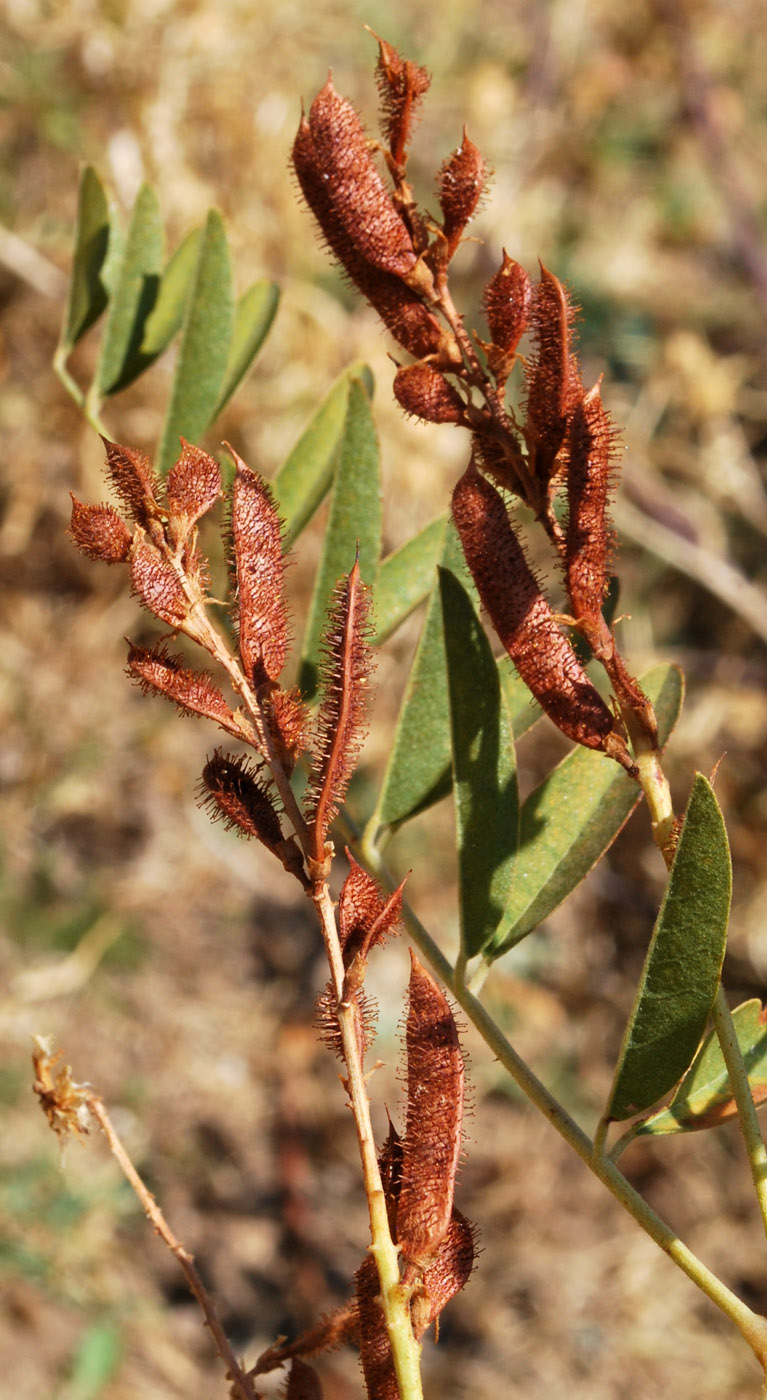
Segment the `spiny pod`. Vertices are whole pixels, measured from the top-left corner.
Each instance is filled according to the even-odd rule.
[[[473,459],[453,492],[453,516],[462,544],[464,554],[481,599],[496,632],[526,685],[556,725],[570,738],[584,746],[608,752],[632,772],[633,766],[621,736],[615,733],[614,717],[580,666],[571,646],[558,626],[509,521],[505,504],[496,489],[477,472]]]
[[[527,272],[519,263],[509,257],[504,249],[501,266],[487,284],[483,294],[482,305],[490,331],[492,343],[507,357],[513,357],[521,337],[528,327],[531,301],[531,286]]]
[[[465,420],[465,405],[457,392],[443,375],[424,362],[399,368],[393,382],[393,392],[404,411],[427,422],[462,424]]]
[[[574,310],[565,289],[556,277],[541,265],[540,281],[533,290],[530,308],[530,325],[535,343],[535,350],[527,369],[527,412],[525,430],[531,460],[536,477],[542,485],[547,483],[556,472],[558,455],[564,441],[574,392],[578,392],[577,364],[571,351],[571,338]]]
[[[611,537],[607,509],[610,493],[615,481],[618,445],[614,428],[601,400],[600,387],[597,383],[573,409],[568,435],[569,440],[567,486],[569,512],[566,535],[566,584],[574,617],[580,623],[595,623],[600,617],[607,584]]]
[[[252,472],[232,448],[228,447],[236,466],[232,502],[231,525],[237,586],[238,630],[240,652],[247,676],[256,687],[278,679],[286,660],[289,640],[288,623],[284,597],[284,565],[281,522],[268,486],[256,473]]]
[[[136,522],[148,529],[153,521],[160,521],[164,515],[159,498],[161,493],[160,482],[148,457],[140,450],[115,443],[102,436],[102,441],[105,447],[107,475],[116,493]]]
[[[415,1293],[411,1307],[414,1334],[419,1340],[430,1325],[437,1320],[447,1304],[466,1284],[472,1272],[476,1256],[477,1233],[476,1226],[454,1208],[448,1229],[435,1255],[423,1273],[419,1290]]]
[[[217,460],[198,447],[181,438],[182,453],[169,472],[166,483],[166,494],[169,519],[169,533],[174,544],[183,544],[190,532],[202,516],[211,509],[221,494],[221,474]]]
[[[400,1394],[384,1316],[379,1299],[380,1289],[379,1276],[373,1255],[368,1255],[355,1275],[355,1290],[358,1310],[360,1355],[368,1400],[400,1400]]]
[[[357,114],[352,105],[338,94],[330,80],[312,102],[309,115],[309,125],[319,172],[326,187],[328,198],[350,242],[365,260],[381,270],[404,278],[414,271],[417,258],[408,230],[397,211],[372,158],[367,137]]]
[[[279,858],[286,869],[307,886],[302,857],[293,837],[284,838],[275,798],[271,791],[269,781],[261,780],[259,767],[242,755],[235,756],[216,750],[203,769],[200,786],[200,804],[205,807],[212,821],[222,820],[227,830],[236,830],[245,836],[254,837]]]
[[[443,163],[437,177],[438,196],[443,215],[443,233],[447,243],[448,261],[457,249],[466,226],[475,213],[486,185],[488,170],[484,157],[468,136],[464,128],[461,146]]]
[[[392,895],[386,895],[379,885],[354,859],[347,848],[346,854],[351,869],[340,891],[338,906],[339,938],[346,969],[358,954],[366,957],[373,947],[382,945],[388,935],[394,936],[401,930],[402,884]]]
[[[290,1370],[284,1390],[284,1400],[323,1400],[323,1390],[318,1376],[314,1369],[301,1360],[297,1358],[292,1361]]]
[[[404,60],[392,46],[375,35],[379,46],[379,56],[376,69],[376,79],[379,91],[380,105],[380,125],[382,133],[389,144],[390,153],[396,165],[403,167],[417,106],[430,85],[430,76],[427,70],[408,60]]]
[[[108,504],[90,505],[82,503],[71,492],[72,510],[69,532],[76,546],[87,557],[110,565],[126,562],[130,553],[132,534],[122,517]]]
[[[161,644],[151,650],[129,642],[127,671],[140,686],[144,693],[153,692],[162,695],[176,705],[183,714],[203,716],[213,720],[237,738],[246,738],[253,734],[244,718],[235,715],[209,673],[195,671],[185,665],[182,657],[170,654]]]
[[[455,1181],[461,1152],[464,1096],[464,1061],[454,1017],[443,992],[411,951],[411,971],[406,1036],[407,1074],[407,1120],[402,1151],[401,1184],[397,1209],[397,1238],[405,1260],[424,1269],[431,1262],[448,1230],[452,1216]]]
[[[189,631],[190,602],[178,575],[166,554],[149,539],[141,528],[137,528],[132,543],[129,556],[130,577],[133,592],[147,610],[160,620],[179,630]]]
[[[355,562],[350,574],[337,584],[322,645],[323,660],[321,681],[322,697],[317,723],[313,762],[305,802],[306,815],[313,829],[314,859],[323,861],[325,841],[330,825],[343,800],[361,746],[367,710],[368,685],[372,664],[369,631],[370,594],[360,577],[359,563]]]

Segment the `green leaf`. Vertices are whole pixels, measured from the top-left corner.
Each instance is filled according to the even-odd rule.
[[[418,534],[381,562],[376,585],[375,611],[377,629],[373,644],[380,646],[399,626],[429,593],[434,585],[436,567],[444,538],[446,516],[441,516],[422,529]]]
[[[341,441],[338,465],[322,554],[316,578],[303,645],[299,684],[304,696],[311,699],[317,689],[319,666],[319,651],[330,602],[336,583],[351,570],[358,550],[362,582],[369,585],[374,584],[381,547],[382,522],[378,440],[366,390],[361,379],[352,379],[349,386],[348,403]]]
[[[580,746],[575,748],[527,798],[521,810],[520,855],[503,926],[487,955],[494,959],[506,952],[541,923],[583,879],[618,834],[642,796],[637,784],[610,758]],[[640,681],[655,706],[661,745],[666,743],[678,717],[683,693],[683,678],[677,667],[657,666]]]
[[[199,255],[202,233],[200,229],[192,229],[181,242],[169,260],[163,273],[154,307],[146,320],[141,346],[141,354],[146,364],[151,363],[164,351],[182,324]]]
[[[102,276],[112,233],[112,225],[107,194],[95,168],[86,164],[81,173],[79,188],[74,251],[67,308],[60,344],[68,352],[99,317],[107,305],[108,295]]]
[[[110,1323],[95,1323],[86,1330],[77,1347],[67,1387],[67,1394],[74,1400],[96,1400],[104,1387],[115,1374],[120,1364],[123,1349],[121,1335],[117,1327]]]
[[[278,286],[267,279],[260,279],[247,290],[237,303],[228,362],[221,392],[212,415],[214,420],[229,401],[250,368],[270,329],[277,310],[280,294]]]
[[[164,240],[160,208],[156,193],[150,185],[143,185],[136,199],[121,262],[117,270],[97,372],[97,382],[101,395],[111,394],[127,386],[147,365],[141,350],[145,324],[157,300],[164,252]]]
[[[271,484],[281,516],[286,523],[285,548],[289,548],[315,513],[331,486],[338,459],[338,453],[347,413],[350,383],[355,379],[361,379],[370,398],[373,394],[373,375],[367,366],[357,363],[344,372],[335,383],[313,416]]]
[[[466,590],[450,571],[440,568],[439,576],[447,667],[458,860],[462,950],[468,959],[482,952],[494,934],[505,909],[516,862],[519,831],[519,804],[513,739],[493,652]]]
[[[691,1066],[667,1107],[657,1112],[635,1128],[634,1135],[665,1135],[711,1128],[737,1115],[737,1109],[717,1034],[713,1031],[708,1034]],[[767,1016],[760,1000],[753,999],[736,1008],[732,1014],[737,1037],[755,1104],[759,1106],[767,1102]]]
[[[712,788],[702,775],[696,774],[663,902],[655,926],[621,1051],[607,1113],[610,1120],[622,1120],[647,1109],[676,1084],[690,1065],[705,1029],[718,986],[725,949],[731,892],[731,864],[724,822]]]
[[[157,468],[165,475],[178,456],[180,435],[198,443],[212,420],[227,368],[234,318],[231,262],[223,220],[218,210],[210,210],[202,235],[194,279],[187,307],[168,411],[163,431]]]
[[[381,790],[375,821],[395,828],[449,794],[452,785],[449,706],[441,599],[436,579],[400,710],[392,748]],[[473,587],[464,563],[460,542],[452,522],[445,519],[440,561],[469,588]]]

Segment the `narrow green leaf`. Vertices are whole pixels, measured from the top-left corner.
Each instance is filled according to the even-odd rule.
[[[503,925],[487,956],[500,957],[541,923],[576,887],[616,837],[640,799],[640,789],[612,759],[577,746],[528,797],[521,808],[520,857]],[[656,708],[661,743],[665,745],[678,717],[683,693],[683,680],[678,668],[662,664],[642,678],[641,684]]]
[[[450,734],[450,713],[447,683],[443,621],[440,595],[435,576],[434,587],[400,710],[390,756],[379,797],[377,820],[384,825],[395,827],[432,805],[450,792],[452,784]],[[451,520],[443,523],[443,542],[439,561],[468,587],[472,587],[457,534]]]
[[[197,443],[211,423],[227,367],[234,320],[234,305],[231,263],[224,223],[218,210],[210,210],[203,230],[193,284],[186,312],[168,412],[163,430],[158,465],[159,470],[165,475],[178,456],[180,435]]]
[[[272,487],[280,513],[286,525],[285,548],[289,548],[315,513],[330,488],[338,459],[338,452],[347,412],[350,382],[356,378],[361,380],[370,398],[373,394],[373,375],[367,366],[357,362],[340,376],[314,414],[272,482]]]
[[[278,307],[280,292],[278,286],[267,279],[260,279],[249,288],[238,301],[235,314],[233,334],[223,386],[212,416],[216,418],[231,398],[250,368],[270,329]]]
[[[90,1325],[77,1345],[66,1393],[74,1400],[96,1400],[109,1380],[115,1375],[122,1357],[122,1339],[118,1328],[111,1322]]]
[[[635,1128],[634,1135],[665,1135],[710,1128],[737,1116],[737,1109],[717,1034],[712,1030],[707,1036],[693,1063],[667,1107],[655,1113]],[[757,1108],[767,1103],[767,1014],[759,999],[752,999],[735,1009],[732,1014],[738,1042],[747,1072],[753,1098]]]
[[[466,590],[450,571],[440,568],[439,576],[447,668],[459,879],[459,896],[462,949],[468,959],[482,952],[494,934],[505,910],[516,862],[519,833],[519,804],[513,739],[493,652]]]
[[[445,516],[441,516],[427,525],[415,536],[381,562],[376,585],[375,612],[377,631],[373,642],[379,647],[399,626],[429,593],[434,585],[436,567],[441,551],[445,530]]]
[[[299,684],[305,696],[310,699],[317,689],[320,644],[333,591],[338,580],[352,569],[358,549],[362,582],[369,585],[374,585],[381,546],[382,520],[378,441],[367,393],[361,379],[352,379],[349,386],[347,411],[341,441],[339,458],[323,550],[316,578],[303,645]]]
[[[150,185],[143,185],[136,199],[120,264],[112,293],[97,373],[98,388],[102,395],[111,394],[128,385],[147,366],[141,350],[146,322],[156,302],[164,253],[164,239],[160,208],[155,190]]]
[[[67,307],[60,343],[65,350],[71,349],[101,314],[107,305],[108,295],[101,275],[110,242],[111,222],[107,193],[94,167],[87,165],[82,170],[79,187],[74,250]]]
[[[148,365],[164,351],[182,324],[199,256],[201,236],[201,229],[193,229],[185,237],[171,256],[163,272],[157,297],[153,308],[146,321],[140,349],[143,358]]]
[[[655,925],[640,984],[624,1038],[607,1114],[611,1120],[622,1120],[647,1109],[676,1084],[690,1065],[705,1029],[718,986],[725,949],[731,892],[731,864],[724,822],[712,789],[703,775],[696,774],[664,899]]]

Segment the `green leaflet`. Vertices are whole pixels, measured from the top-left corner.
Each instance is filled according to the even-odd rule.
[[[377,632],[373,644],[379,646],[389,637],[429,593],[434,583],[436,567],[443,541],[446,517],[441,516],[424,527],[418,534],[381,562],[376,585],[375,611]]]
[[[362,382],[369,397],[373,396],[374,386],[372,372],[364,364],[356,363],[342,373],[318,408],[271,484],[280,513],[286,524],[285,549],[289,548],[319,507],[330,487],[337,464],[339,447],[347,413],[350,383],[356,378]]]
[[[146,322],[156,303],[164,254],[164,238],[160,208],[156,193],[150,185],[143,185],[136,199],[121,260],[116,269],[96,378],[99,394],[109,395],[125,387],[142,372],[148,362],[141,351]]]
[[[212,419],[227,369],[234,319],[231,263],[224,224],[219,211],[210,210],[201,239],[199,254],[187,307],[168,411],[163,430],[157,467],[165,475],[178,456],[180,435],[193,442],[199,442]]]
[[[717,1034],[712,1031],[707,1036],[690,1068],[667,1106],[636,1126],[633,1136],[650,1135],[666,1135],[714,1127],[738,1114]],[[752,999],[733,1010],[733,1021],[756,1107],[767,1102],[767,1022],[764,1009],[759,999]]]
[[[642,795],[638,787],[613,760],[580,746],[575,748],[524,801],[521,814],[520,853],[514,882],[502,927],[487,955],[495,960],[540,924],[582,880],[618,834]],[[666,665],[654,668],[640,682],[655,706],[661,745],[666,743],[680,712],[684,683],[678,668]]]
[[[449,794],[452,781],[450,762],[450,719],[441,600],[436,586],[432,594],[401,707],[390,756],[379,797],[377,810],[371,823],[395,827]],[[440,562],[471,588],[459,540],[451,521],[445,520]]]
[[[260,279],[251,286],[238,301],[235,313],[234,326],[223,386],[211,417],[211,421],[216,418],[229,401],[250,368],[270,329],[277,311],[280,293],[276,284],[266,279]]]
[[[348,403],[323,550],[316,578],[303,645],[298,685],[306,698],[312,698],[317,688],[320,657],[319,651],[330,602],[336,583],[352,569],[358,550],[362,581],[370,586],[374,583],[381,549],[382,520],[378,441],[367,392],[361,379],[352,379],[349,386]]]
[[[618,1121],[647,1109],[675,1085],[691,1063],[701,1039],[717,990],[725,950],[731,891],[731,864],[724,822],[712,788],[702,775],[696,774],[663,902],[656,923],[621,1051],[606,1117]]]
[[[123,1340],[120,1332],[114,1322],[96,1322],[88,1327],[77,1345],[66,1389],[72,1400],[96,1400],[105,1386],[117,1372],[122,1358]]]
[[[516,860],[519,831],[519,806],[513,737],[492,650],[466,590],[449,570],[440,569],[439,578],[447,668],[459,881],[462,950],[467,959],[481,953],[494,934],[506,906]]]
[[[106,191],[95,169],[87,164],[83,169],[80,178],[73,261],[70,279],[68,303],[59,347],[67,353],[98,318],[107,305],[108,294],[103,275],[104,265],[114,233]]]
[[[181,242],[170,258],[163,273],[155,304],[146,321],[141,346],[141,354],[145,364],[149,364],[163,352],[181,326],[199,256],[200,243],[202,234],[200,229],[192,229]]]

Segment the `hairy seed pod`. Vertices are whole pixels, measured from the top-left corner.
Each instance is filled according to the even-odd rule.
[[[212,456],[181,437],[182,453],[167,475],[166,489],[170,529],[174,542],[182,543],[198,520],[211,509],[221,494],[221,475],[218,463]]]
[[[464,404],[459,395],[442,374],[424,362],[399,368],[393,382],[393,392],[404,411],[428,422],[461,424],[464,420]]]
[[[580,389],[576,361],[571,351],[571,339],[574,311],[565,289],[558,279],[541,266],[540,282],[533,290],[530,309],[530,323],[535,343],[535,350],[526,371],[527,393],[527,412],[525,430],[531,460],[536,477],[541,484],[547,484],[556,471],[558,454],[565,438],[569,412]]]
[[[378,884],[354,859],[347,848],[346,854],[350,865],[350,871],[340,891],[338,906],[339,938],[342,950],[344,966],[348,968],[356,954],[366,957],[371,949],[384,943],[388,934],[396,935],[400,930],[403,885],[388,897]]]
[[[472,460],[453,492],[453,516],[462,544],[464,554],[481,599],[502,644],[511,657],[523,681],[555,724],[570,738],[587,747],[605,750],[608,736],[613,737],[614,723],[611,713],[581,667],[569,643],[559,629],[509,521],[504,501],[494,487],[477,472]]]
[[[461,363],[461,356],[452,334],[443,327],[417,294],[396,276],[380,270],[361,254],[340,219],[321,170],[308,122],[302,118],[292,151],[292,162],[303,196],[317,221],[329,250],[341,265],[348,278],[368,301],[400,344],[418,359],[428,355],[438,355],[441,363]]]
[[[150,650],[129,642],[127,670],[132,679],[138,683],[144,693],[154,692],[173,702],[183,714],[203,716],[213,720],[235,737],[244,738],[247,728],[243,720],[238,721],[220,690],[207,672],[198,672],[186,667],[182,657],[169,654],[162,645]]]
[[[380,1287],[376,1263],[372,1255],[368,1255],[355,1275],[355,1288],[358,1310],[360,1355],[368,1400],[399,1400],[400,1394],[384,1316],[379,1299]]]
[[[352,1342],[358,1340],[359,1320],[356,1298],[352,1298],[333,1313],[322,1315],[317,1323],[292,1342],[279,1342],[268,1348],[260,1355],[253,1370],[255,1376],[272,1371],[292,1357],[312,1356],[337,1347],[345,1342]]]
[[[526,271],[519,263],[508,257],[504,249],[501,266],[485,287],[482,300],[483,309],[490,331],[493,344],[508,356],[513,356],[520,340],[528,326],[531,300],[531,285]]]
[[[184,628],[189,615],[190,606],[178,577],[170,562],[151,541],[147,539],[142,530],[137,528],[131,547],[129,559],[132,590],[146,608],[157,618],[175,628]]]
[[[287,614],[284,601],[284,565],[281,522],[269,488],[259,476],[250,470],[236,452],[226,445],[234,459],[236,468],[232,500],[231,524],[237,583],[238,629],[240,654],[249,679],[256,687],[278,679],[286,660],[289,642]]]
[[[345,1055],[338,1015],[338,998],[332,983],[328,983],[323,991],[317,997],[314,1023],[322,1044],[339,1059],[343,1060]],[[355,1020],[355,1035],[360,1062],[363,1062],[368,1050],[374,1041],[378,1015],[378,1005],[374,998],[368,996],[358,987],[349,996]]]
[[[444,162],[437,176],[438,197],[443,214],[443,232],[448,244],[448,257],[452,257],[457,248],[466,225],[474,215],[486,185],[488,170],[484,157],[467,135],[464,127],[461,146]]]
[[[615,431],[601,400],[598,383],[574,408],[569,428],[569,461],[567,483],[569,514],[566,536],[566,584],[574,617],[579,622],[595,622],[600,616],[607,584],[611,539],[607,508],[616,473],[617,443]]]
[[[217,749],[205,765],[201,778],[200,801],[213,821],[222,820],[227,830],[236,830],[245,835],[255,837],[269,849],[276,853],[284,841],[274,798],[269,790],[269,784],[259,777],[260,768],[243,756],[234,756]]]
[[[278,759],[288,776],[292,773],[298,758],[309,747],[309,712],[297,688],[289,690],[265,690],[261,700],[262,711],[268,724]]]
[[[364,129],[354,108],[336,92],[330,79],[310,106],[309,124],[319,171],[328,191],[328,199],[351,243],[365,260],[382,271],[404,278],[414,270],[417,259],[407,227],[399,215],[374,163]]]
[[[80,502],[71,492],[72,510],[69,531],[77,548],[87,557],[110,565],[125,562],[129,556],[132,539],[131,531],[116,511],[108,504],[88,505]]]
[[[322,699],[318,717],[313,761],[305,802],[306,816],[313,828],[315,860],[323,859],[324,843],[331,823],[342,802],[360,750],[367,711],[368,686],[372,663],[369,636],[370,593],[360,578],[359,563],[355,562],[350,574],[337,584],[321,649],[323,658],[321,681]]]
[[[160,482],[147,456],[141,450],[114,443],[102,436],[102,441],[105,446],[107,475],[116,493],[136,522],[147,528],[152,520],[161,520],[163,513],[159,504]]]
[[[426,1330],[439,1316],[446,1305],[466,1284],[474,1267],[476,1255],[477,1231],[475,1226],[454,1208],[449,1227],[433,1259],[423,1271],[420,1290],[414,1296],[412,1307],[413,1328],[416,1339],[420,1340]]]
[[[427,70],[408,60],[404,60],[394,48],[376,35],[379,46],[379,56],[376,71],[376,77],[380,100],[380,127],[395,162],[399,167],[403,165],[412,130],[415,113],[418,104],[430,85],[430,76]]]
[[[461,1150],[464,1091],[464,1062],[454,1017],[443,993],[412,952],[406,1037],[407,1069],[407,1124],[403,1144],[402,1180],[397,1211],[397,1237],[404,1259],[423,1268],[432,1260],[446,1234],[452,1217],[454,1188]]]
[[[318,1376],[314,1369],[301,1360],[297,1358],[292,1361],[284,1392],[285,1400],[323,1400],[323,1390]]]

